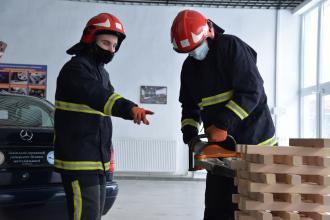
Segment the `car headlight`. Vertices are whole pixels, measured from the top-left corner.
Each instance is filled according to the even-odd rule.
[[[0,167],[5,161],[5,156],[3,152],[1,150],[0,152]]]

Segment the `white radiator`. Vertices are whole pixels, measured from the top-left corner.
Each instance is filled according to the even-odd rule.
[[[170,140],[136,139],[113,139],[113,145],[115,153],[115,171],[136,172],[175,172],[176,168],[176,156],[177,142],[174,140]]]

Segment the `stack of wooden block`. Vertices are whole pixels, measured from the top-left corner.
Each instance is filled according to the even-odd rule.
[[[237,161],[232,161],[232,168],[237,170],[237,175],[235,182],[238,188],[238,194],[233,195],[233,202],[238,204],[240,210],[235,213],[236,220],[324,220],[330,220],[330,139],[291,139],[288,147],[255,146],[251,145],[238,145],[236,150],[242,154],[242,159]]]

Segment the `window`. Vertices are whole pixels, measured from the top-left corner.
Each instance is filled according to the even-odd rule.
[[[321,54],[322,61],[321,59],[321,83],[329,82],[330,80],[330,31],[330,1],[328,1],[326,5],[325,3],[324,9],[323,20],[322,39]]]
[[[303,124],[303,132],[304,136],[312,138],[315,138],[317,135],[316,130],[316,124],[315,122],[317,118],[316,115],[317,108],[316,107],[316,101],[317,99],[315,94],[311,94],[304,97],[303,102],[304,119]]]
[[[317,137],[324,138],[330,138],[330,57],[330,0],[320,2],[316,7],[306,13],[302,17],[302,50],[301,93],[301,136],[307,138],[313,138]]]
[[[322,116],[324,123],[322,125],[322,136],[325,137],[330,138],[330,95],[327,95],[323,97],[323,102],[324,108],[322,108]]]
[[[317,32],[318,24],[318,9],[316,8],[313,10],[304,17],[304,25],[303,29],[304,31],[303,60],[303,69],[304,73],[303,78],[303,86],[306,87],[316,85],[317,71],[317,44],[318,30]]]
[[[43,100],[37,100],[31,97],[25,96],[18,96],[4,95],[0,97],[0,126],[23,127],[34,127],[38,128],[45,127],[53,127],[53,109],[46,104],[41,101]]]

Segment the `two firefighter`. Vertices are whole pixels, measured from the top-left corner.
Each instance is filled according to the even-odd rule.
[[[124,26],[114,15],[103,13],[91,18],[85,28],[80,42],[69,49],[67,53],[75,56],[64,65],[58,77],[56,95],[55,132],[55,166],[57,171],[61,173],[68,201],[70,219],[100,219],[104,202],[105,184],[105,174],[108,168],[111,142],[112,128],[110,116],[114,116],[132,120],[136,123],[150,124],[145,116],[154,112],[139,107],[134,103],[117,94],[110,82],[108,74],[104,68],[104,64],[110,62],[125,38]],[[237,37],[230,35],[224,34],[224,30],[198,12],[191,10],[183,10],[175,17],[171,29],[171,41],[176,52],[188,54],[181,71],[181,85],[179,99],[182,105],[182,117],[181,124],[184,142],[187,143],[198,134],[199,128],[202,122],[209,141],[216,142],[225,140],[228,134],[232,135],[238,143],[266,145],[276,145],[275,130],[267,103],[267,99],[263,85],[263,81],[256,66],[257,54],[250,46]],[[231,202],[231,196],[236,190],[232,179],[208,173],[206,183],[204,220],[218,220],[220,213],[222,219],[228,220],[234,218],[235,205]]]

